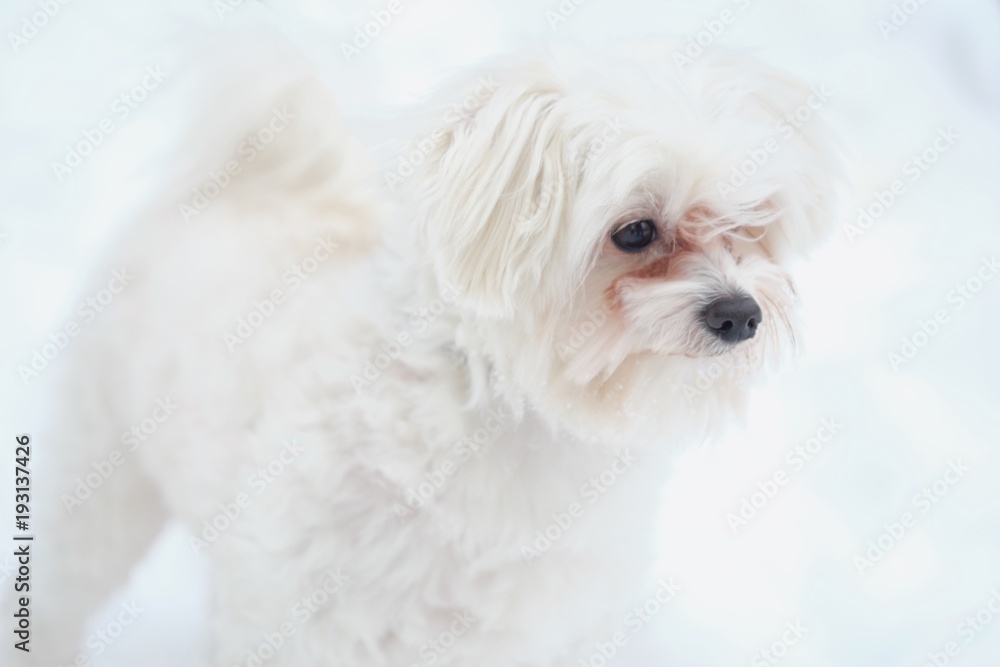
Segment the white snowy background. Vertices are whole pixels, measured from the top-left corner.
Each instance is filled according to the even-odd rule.
[[[806,352],[798,366],[756,393],[747,424],[735,426],[726,441],[682,454],[666,496],[660,571],[682,590],[613,660],[622,667],[722,667],[772,665],[820,667],[921,667],[925,665],[1000,666],[1000,617],[986,607],[1000,587],[1000,351],[1000,277],[976,283],[983,262],[1000,254],[1000,4],[995,0],[907,0],[912,16],[887,35],[878,25],[893,15],[894,3],[880,0],[617,0],[582,0],[564,20],[552,25],[559,0],[399,0],[403,11],[349,64],[339,49],[387,0],[304,0],[222,3],[85,0],[68,1],[32,38],[14,48],[8,36],[40,10],[37,1],[6,0],[0,13],[0,330],[3,438],[19,432],[32,391],[15,372],[65,319],[83,278],[119,216],[142,192],[100,180],[101,150],[60,183],[50,167],[156,62],[171,68],[184,50],[224,33],[269,25],[294,42],[326,72],[349,120],[371,135],[370,118],[418,97],[447,73],[523,41],[566,37],[597,43],[654,35],[695,35],[727,8],[735,18],[715,41],[744,48],[832,92],[824,111],[842,135],[853,158],[857,190],[848,225],[898,178],[906,189],[863,234],[849,235],[846,227],[800,271],[803,298],[809,309]],[[137,600],[145,612],[94,664],[101,666],[194,667],[208,663],[206,570],[176,527],[167,533],[124,591],[93,622],[103,627],[123,600]],[[115,130],[134,147],[137,163],[155,147],[159,119],[142,105]],[[780,470],[789,481],[735,533],[727,517]],[[785,454],[814,436],[825,418],[843,426],[801,470],[794,470]],[[915,180],[904,171],[907,161],[931,148],[940,129],[953,128],[960,138]],[[959,461],[969,470],[925,511],[912,500]],[[781,640],[788,622],[808,630],[775,664],[759,654]],[[917,355],[894,368],[888,356],[916,337]],[[906,511],[917,519],[898,540],[885,535]],[[948,318],[931,337],[916,334],[941,309]],[[885,553],[868,568],[858,563],[881,536]],[[958,285],[979,289],[969,301],[956,297]],[[0,555],[0,580],[11,564]],[[10,461],[0,463],[6,489]]]

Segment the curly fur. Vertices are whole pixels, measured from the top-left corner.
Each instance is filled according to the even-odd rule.
[[[805,86],[741,54],[713,50],[679,70],[667,41],[598,56],[571,47],[482,68],[467,80],[493,75],[500,85],[416,140],[423,162],[391,192],[372,183],[369,158],[339,125],[329,93],[303,66],[288,58],[249,61],[212,102],[213,109],[179,148],[206,155],[205,172],[276,109],[287,108],[297,119],[193,220],[178,214],[192,181],[167,189],[114,246],[107,267],[123,266],[135,277],[105,315],[76,340],[54,381],[45,513],[53,547],[39,566],[37,665],[70,664],[85,616],[120,583],[170,515],[191,528],[193,548],[212,562],[215,665],[246,665],[270,635],[291,628],[266,665],[569,667],[611,630],[649,577],[657,491],[665,481],[671,451],[704,438],[737,414],[748,381],[793,352],[798,337],[790,263],[813,247],[833,225],[839,162],[820,119],[788,130],[781,119],[810,95]],[[120,433],[167,396],[179,407],[92,496],[76,505],[64,499],[93,466],[121,444]],[[752,295],[764,311],[758,336],[733,348],[709,334],[700,318],[710,300],[736,294]],[[645,252],[625,255],[608,240],[617,226],[635,219],[654,219],[660,238]],[[721,187],[749,152],[774,137],[779,146],[742,188]],[[729,370],[705,391],[690,392],[705,365],[725,353]],[[329,599],[301,621],[296,605],[326,585]],[[237,328],[257,308],[264,320],[244,340]],[[618,482],[601,494],[588,481],[610,469]],[[235,507],[239,514],[211,541],[211,523]],[[277,290],[285,297],[266,316],[258,305]],[[554,540],[538,537],[570,518]],[[292,266],[316,266],[296,279]]]

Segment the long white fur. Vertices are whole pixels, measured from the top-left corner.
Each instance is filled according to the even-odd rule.
[[[679,70],[667,41],[600,56],[570,47],[477,69],[467,81],[490,74],[501,84],[467,113],[443,121],[420,168],[392,194],[371,175],[368,157],[340,126],[330,93],[292,58],[250,59],[205,110],[200,131],[187,135],[181,153],[223,156],[277,106],[295,112],[296,122],[190,224],[182,221],[176,205],[192,181],[178,181],[132,225],[110,254],[106,267],[125,266],[136,279],[52,371],[51,420],[37,438],[50,453],[41,503],[51,547],[37,569],[35,665],[69,665],[86,615],[123,581],[170,514],[197,534],[242,492],[253,502],[202,554],[213,563],[213,644],[217,666],[247,665],[248,654],[288,621],[296,629],[266,665],[569,667],[612,631],[649,576],[657,491],[667,477],[670,452],[707,436],[736,416],[748,381],[793,350],[796,338],[794,289],[786,265],[812,248],[833,223],[838,161],[817,118],[795,133],[740,192],[724,198],[717,185],[810,94],[804,86],[744,55],[714,50]],[[120,433],[168,395],[180,407],[122,468],[71,514],[56,500],[120,443]],[[663,234],[682,233],[688,244],[661,276],[634,277],[652,258],[622,254],[607,239],[618,224],[642,217],[657,220]],[[701,309],[720,294],[752,294],[764,312],[759,336],[730,351],[703,328]],[[251,337],[230,352],[223,336],[277,287],[288,297]],[[313,593],[332,567],[350,578],[304,625],[292,618],[295,602]],[[291,439],[304,449],[260,495],[247,481]],[[638,460],[592,505],[581,487],[627,450]],[[319,238],[338,246],[335,254],[294,290],[281,276],[315,251]],[[692,396],[699,370],[721,354],[731,355],[730,372]],[[536,537],[575,503],[584,511],[546,550]],[[454,471],[420,508],[408,507],[407,494],[452,464]],[[476,620],[446,651],[428,648],[464,612]],[[485,431],[489,439],[477,455],[465,444]]]

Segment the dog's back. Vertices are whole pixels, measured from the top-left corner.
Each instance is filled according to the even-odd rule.
[[[45,376],[45,423],[33,431],[37,465],[35,507],[43,548],[37,549],[32,596],[34,634],[29,662],[38,665],[72,664],[86,616],[125,580],[172,513],[195,528],[222,508],[238,509],[255,461],[286,460],[297,451],[283,428],[321,419],[300,406],[303,375],[320,374],[345,363],[331,342],[364,335],[360,325],[343,317],[349,292],[362,299],[357,258],[368,256],[380,237],[376,205],[363,186],[370,160],[340,126],[332,96],[301,62],[283,54],[254,52],[247,44],[222,54],[216,52],[188,71],[201,73],[179,82],[174,95],[187,100],[191,125],[162,160],[163,188],[125,228],[80,298],[95,300],[79,313],[87,324]],[[289,420],[285,425],[267,422],[263,405],[284,403]],[[316,366],[319,345],[325,348],[327,369]]]

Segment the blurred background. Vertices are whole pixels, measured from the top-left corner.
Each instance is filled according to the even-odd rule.
[[[315,63],[340,100],[347,122],[376,153],[397,109],[411,104],[449,73],[527,42],[570,39],[596,45],[662,34],[744,48],[829,92],[822,111],[839,131],[852,161],[855,199],[831,243],[798,270],[808,315],[806,351],[797,366],[754,394],[747,424],[735,425],[726,441],[682,453],[665,499],[660,572],[680,585],[680,593],[630,639],[613,663],[631,667],[717,667],[783,665],[855,667],[1000,666],[1000,279],[1000,4],[994,0],[842,0],[831,4],[783,0],[397,0],[398,12],[361,48],[356,35],[389,0],[212,1],[6,0],[0,15],[0,298],[0,398],[4,438],[20,433],[34,389],[17,370],[68,319],[87,270],[133,205],[158,184],[149,162],[164,150],[172,109],[182,109],[185,58],[228,33],[275,33],[292,43]],[[124,600],[137,600],[144,613],[110,647],[88,653],[95,666],[206,666],[208,653],[206,568],[177,527],[166,533],[123,593],[93,620],[103,628]],[[108,118],[113,129],[76,168],[60,169],[70,147],[92,134]],[[10,586],[12,558],[0,554],[0,585]],[[6,455],[0,465],[6,485],[13,476]]]

